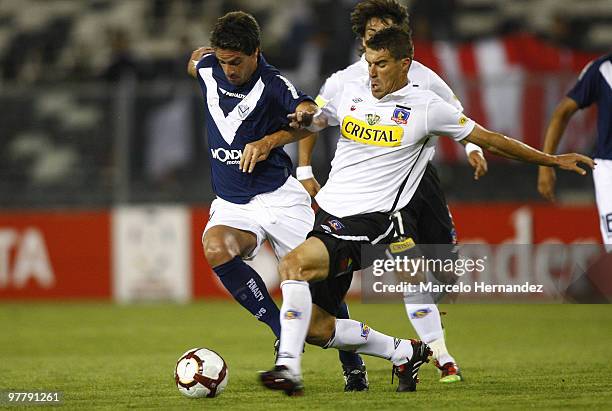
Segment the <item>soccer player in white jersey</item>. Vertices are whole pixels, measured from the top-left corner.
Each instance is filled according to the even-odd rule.
[[[283,150],[279,147],[266,162],[254,170],[255,175],[246,175],[240,172],[238,166],[243,145],[281,128],[286,121],[287,110],[294,112],[295,105],[311,98],[298,91],[273,67],[266,62],[259,50],[259,28],[252,16],[239,12],[233,12],[219,19],[213,31],[213,47],[201,47],[193,52],[187,66],[188,73],[199,81],[207,104],[206,119],[213,187],[218,197],[211,205],[210,218],[203,236],[204,253],[209,264],[229,293],[258,320],[268,325],[278,339],[280,333],[279,310],[258,273],[242,261],[255,256],[263,241],[268,240],[279,258],[302,242],[312,227],[314,216],[307,193],[290,174],[291,162]],[[345,391],[367,386],[367,380],[355,378],[363,375],[352,373],[355,364],[362,365],[359,354],[341,351],[339,357],[347,379]],[[347,312],[346,304],[342,303],[341,310]],[[258,100],[253,97],[260,92]]]
[[[556,152],[561,138],[569,121],[574,113],[595,103],[598,108],[597,130],[598,136],[594,154],[595,159],[598,165],[593,174],[597,205],[599,213],[602,238],[608,252],[612,252],[612,54],[607,54],[589,63],[582,71],[576,83],[556,108],[546,132],[543,151],[549,153]],[[539,167],[538,190],[543,197],[550,201],[555,201],[555,170],[548,167]]]
[[[428,162],[424,176],[412,200],[401,212],[402,230],[405,236],[420,244],[456,244],[457,235],[451,215],[434,166]],[[454,357],[450,355],[446,347],[445,337],[438,308],[431,295],[424,293],[406,293],[404,300],[407,316],[420,339],[429,344],[434,353],[435,364],[440,370],[440,381],[446,383],[461,381],[462,375]],[[406,7],[393,0],[366,0],[357,4],[351,14],[352,31],[360,39],[364,50],[366,41],[376,32],[386,27],[397,26],[409,31],[409,16]],[[408,74],[412,87],[417,87],[422,90],[431,90],[446,102],[463,111],[460,101],[446,83],[432,70],[415,60],[411,63]],[[316,101],[319,106],[325,105],[343,86],[347,81],[368,77],[368,66],[363,53],[359,60],[346,68],[335,73],[326,80],[320,91]],[[296,171],[298,179],[313,197],[319,192],[320,186],[314,177],[310,166],[311,156],[316,138],[315,134],[300,141],[299,166]],[[343,367],[346,381],[345,390],[354,390],[367,389],[368,383],[365,367],[360,358],[360,363],[350,368]],[[475,179],[481,177],[487,170],[487,164],[482,153],[482,149],[476,145],[462,141],[466,146],[466,152],[470,163],[475,169]],[[341,309],[337,314],[338,318],[349,318],[348,313]],[[436,152],[432,149],[430,160]],[[347,355],[341,352],[341,359]]]
[[[389,359],[399,380],[398,391],[415,391],[418,371],[431,352],[428,346],[420,341],[398,339],[383,334],[358,321],[336,318],[332,313],[337,311],[350,285],[353,270],[362,268],[361,245],[384,243],[391,238],[393,229],[389,215],[402,208],[410,201],[421,179],[438,135],[448,136],[458,141],[465,139],[486,149],[493,146],[509,157],[536,164],[556,167],[585,175],[586,171],[577,165],[581,163],[593,168],[593,160],[580,154],[548,155],[513,139],[485,129],[433,93],[410,86],[407,76],[413,53],[411,34],[394,26],[377,32],[366,44],[366,58],[369,68],[369,79],[348,82],[326,106],[318,110],[314,104],[289,116],[292,127],[308,127],[309,131],[316,132],[330,125],[341,125],[342,137],[339,142],[328,181],[316,197],[320,207],[308,239],[281,260],[279,271],[282,280],[281,335],[279,354],[274,368],[259,375],[266,388],[281,390],[290,395],[302,393],[301,357],[304,341],[325,347],[331,347]],[[265,160],[274,147],[303,138],[303,133],[292,135],[269,135],[258,141],[247,144],[241,160],[241,170],[249,172],[257,162]],[[352,100],[356,98],[362,99],[357,105]],[[376,119],[371,125],[367,119]]]

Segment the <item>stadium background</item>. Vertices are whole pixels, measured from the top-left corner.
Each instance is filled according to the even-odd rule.
[[[355,60],[358,49],[350,30],[349,14],[356,1],[92,0],[1,0],[0,11],[0,326],[0,388],[59,388],[79,407],[89,408],[93,397],[101,407],[178,407],[168,374],[175,358],[191,345],[217,346],[231,365],[230,391],[217,404],[255,408],[274,406],[267,395],[251,393],[253,370],[269,365],[270,334],[230,301],[215,302],[226,295],[204,260],[200,240],[212,198],[200,90],[184,69],[192,49],[207,44],[213,21],[227,11],[241,9],[252,12],[261,24],[264,55],[300,88],[314,96],[325,77]],[[468,114],[485,125],[541,148],[544,129],[553,109],[589,60],[609,50],[612,43],[612,2],[596,0],[412,0],[409,4],[417,59],[439,73],[459,96]],[[457,306],[447,328],[474,383],[439,400],[439,405],[489,408],[496,399],[514,407],[536,404],[542,406],[591,405],[601,409],[610,399],[598,376],[609,375],[610,333],[596,324],[609,324],[610,312],[607,308],[553,308]],[[476,183],[460,146],[442,140],[435,158],[462,242],[534,244],[533,258],[543,244],[601,243],[591,178],[558,172],[558,204],[542,202],[536,191],[537,168],[487,156],[490,173]],[[590,154],[596,138],[594,109],[575,115],[560,148]],[[352,310],[380,328],[403,335],[410,331],[400,305],[375,308],[352,303]],[[320,183],[325,182],[337,135],[331,130],[320,137],[312,163]],[[254,263],[272,289],[277,284],[272,253],[266,248]],[[553,381],[564,366],[573,369],[572,386],[553,389],[541,381]],[[329,407],[326,395],[338,378],[320,376],[319,407]],[[317,357],[321,351],[309,348],[305,368],[325,367],[331,357]],[[387,368],[372,360],[371,381],[387,384]],[[389,407],[372,391],[369,400],[353,398],[353,406]],[[254,355],[244,359],[241,332],[249,332]],[[583,337],[592,344],[589,353],[575,353]],[[487,343],[473,353],[474,337],[487,335]],[[112,302],[161,301],[157,304],[116,306]],[[524,368],[526,350],[538,367]],[[517,268],[508,260],[506,281]],[[167,300],[185,303],[196,300],[196,304],[166,305]],[[134,379],[151,383],[132,389]],[[412,405],[429,407],[422,397]],[[434,392],[433,384],[418,388]],[[503,342],[513,340],[511,351]],[[559,348],[561,339],[571,347]]]
[[[185,72],[185,64],[193,48],[206,44],[215,18],[232,9],[252,11],[262,26],[263,52],[299,87],[315,96],[325,77],[355,60],[358,50],[347,18],[356,1],[219,1],[107,0],[72,1],[8,0],[0,3],[0,120],[0,208],[0,298],[41,297],[142,299],[171,297],[181,300],[208,295],[223,295],[203,258],[199,240],[212,195],[200,92],[196,83]],[[409,2],[417,59],[439,73],[460,97],[467,113],[482,124],[541,148],[544,129],[555,105],[574,82],[583,65],[612,45],[612,4],[605,1],[544,1],[439,0]],[[591,179],[564,172],[558,174],[558,203],[552,206],[541,201],[536,190],[537,168],[489,156],[489,174],[476,183],[461,146],[442,138],[435,160],[463,242],[600,242]],[[577,114],[562,141],[561,149],[590,153],[596,136],[594,108]],[[337,137],[335,129],[320,135],[312,161],[319,181],[325,181]],[[259,260],[270,284],[275,285],[274,260],[268,250]],[[294,145],[286,150],[295,156]]]

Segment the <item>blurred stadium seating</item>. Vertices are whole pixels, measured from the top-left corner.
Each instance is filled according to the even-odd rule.
[[[213,197],[210,187],[198,86],[185,75],[184,65],[192,49],[208,43],[208,34],[215,18],[232,9],[250,10],[262,24],[265,55],[301,88],[314,95],[327,74],[347,65],[356,55],[356,47],[337,48],[337,44],[352,44],[348,15],[355,1],[262,1],[258,2],[211,0],[89,0],[5,0],[0,3],[0,94],[2,134],[0,145],[0,207],[59,206],[101,206],[113,203],[172,202],[208,203]],[[612,4],[608,1],[585,1],[417,0],[409,2],[416,45],[416,58],[436,70],[459,95],[467,113],[485,125],[508,133],[538,147],[549,113],[588,60],[612,45]],[[444,184],[452,200],[535,200],[535,169],[502,161],[493,165],[489,176],[474,185],[460,148],[444,141],[437,156]],[[573,122],[562,147],[588,153],[594,140],[594,113],[587,112]],[[565,174],[560,182],[561,200],[591,201],[591,182]],[[318,143],[315,167],[324,182],[337,137],[331,132]],[[503,177],[504,187],[497,183]]]

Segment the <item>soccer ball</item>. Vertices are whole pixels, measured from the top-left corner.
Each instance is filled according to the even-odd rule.
[[[223,358],[214,351],[204,348],[194,348],[184,353],[178,360],[175,369],[175,380],[178,390],[184,395],[191,398],[201,398],[205,397],[210,398],[217,396],[224,390],[228,382],[228,368]]]

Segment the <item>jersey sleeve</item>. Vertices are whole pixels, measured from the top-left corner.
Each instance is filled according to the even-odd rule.
[[[298,105],[303,101],[309,100],[314,102],[313,98],[296,89],[294,85],[286,78],[280,74],[277,74],[272,77],[270,84],[273,97],[288,113],[293,113]]]
[[[449,136],[458,142],[468,136],[474,128],[476,123],[467,117],[456,107],[444,101],[439,96],[434,96],[429,102],[427,107],[426,124],[427,134],[431,133],[439,135]]]
[[[598,67],[590,61],[585,67],[580,74],[576,83],[572,89],[568,92],[567,96],[575,101],[580,109],[588,106],[597,101],[599,89],[598,84],[598,78],[599,74]]]
[[[340,91],[341,91],[342,85],[340,81],[338,73],[333,73],[325,82],[321,88],[317,97],[315,101],[318,106],[322,108],[324,106]]]
[[[452,90],[438,74],[431,70],[430,69],[429,78],[429,89],[432,91],[446,102],[450,104],[456,108],[460,111],[463,111],[463,106],[458,98]]]

